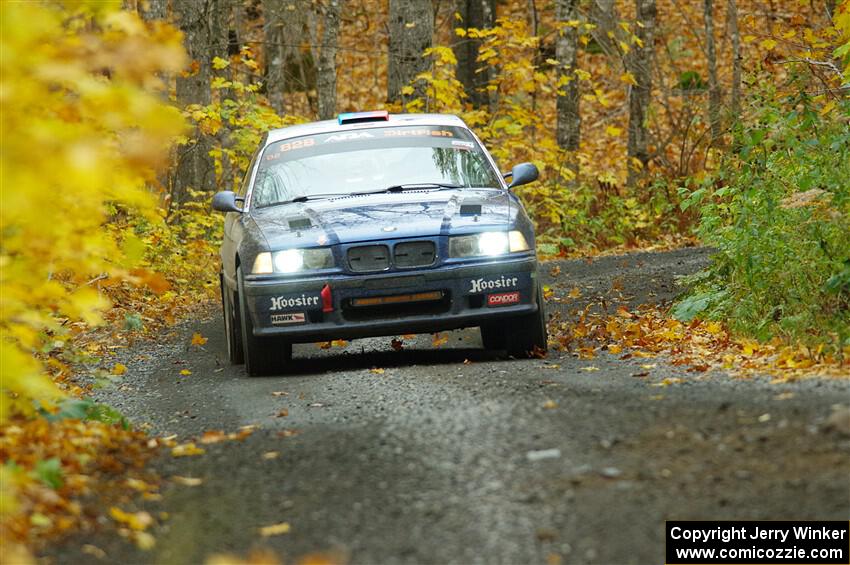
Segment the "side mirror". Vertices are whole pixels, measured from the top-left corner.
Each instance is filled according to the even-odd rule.
[[[212,200],[212,209],[221,212],[236,212],[240,213],[243,211],[237,205],[237,200],[239,200],[235,192],[231,191],[222,191],[215,194]]]
[[[513,167],[512,171],[504,176],[512,178],[508,188],[513,188],[517,186],[528,184],[538,179],[539,175],[539,171],[535,165],[531,163],[522,163]]]

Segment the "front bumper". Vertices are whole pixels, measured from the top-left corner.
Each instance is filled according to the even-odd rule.
[[[289,278],[248,275],[244,282],[244,293],[256,336],[281,336],[293,342],[307,342],[416,333],[428,333],[481,325],[489,321],[537,312],[537,258],[530,255],[484,262],[444,265],[434,269],[364,275],[339,274],[330,276]],[[396,299],[428,293],[430,300],[365,306],[356,304],[358,299]],[[323,296],[322,289],[329,286],[330,302]]]

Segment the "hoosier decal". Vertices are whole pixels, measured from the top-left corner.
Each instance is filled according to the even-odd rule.
[[[285,314],[275,314],[271,316],[271,320],[272,324],[277,325],[284,324],[303,323],[307,320],[304,313],[287,313]]]
[[[473,279],[469,281],[471,286],[468,292],[473,293],[480,293],[490,290],[515,288],[520,277],[512,276],[514,277],[501,275],[499,278],[483,278]]]
[[[517,291],[504,293],[491,294],[487,296],[487,306],[499,306],[519,303],[520,299],[520,293]]]
[[[271,305],[268,311],[279,311],[299,307],[319,306],[320,296],[310,296],[303,294],[300,296],[290,297],[286,296],[274,297],[271,298]]]

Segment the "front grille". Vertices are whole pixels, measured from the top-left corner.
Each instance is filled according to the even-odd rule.
[[[348,250],[348,260],[351,270],[355,272],[375,272],[389,269],[389,250],[387,246],[383,245],[371,245],[367,246],[354,247]]]
[[[431,241],[415,241],[397,244],[394,249],[394,262],[396,267],[403,268],[429,266],[433,264],[436,258],[436,249],[435,244]]]

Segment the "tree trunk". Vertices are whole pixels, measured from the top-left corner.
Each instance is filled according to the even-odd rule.
[[[196,0],[186,1],[180,0],[175,2],[174,9],[180,29],[184,32],[186,49],[193,67],[197,66],[197,71],[185,76],[178,75],[176,79],[176,96],[178,105],[182,108],[190,104],[208,105],[211,101],[210,84],[210,47],[211,43],[210,22],[210,0]],[[215,173],[212,159],[209,154],[211,143],[204,134],[196,130],[192,136],[193,140],[178,150],[176,174],[171,198],[176,204],[189,200],[189,189],[211,191],[215,189]]]
[[[714,31],[713,0],[704,0],[704,22],[706,38],[706,53],[708,65],[709,79],[709,121],[711,133],[711,143],[712,145],[718,141],[721,135],[722,128],[720,118],[720,108],[721,102],[717,74],[717,64]]]
[[[490,68],[481,72],[476,72],[478,68],[477,58],[482,40],[466,37],[460,39],[455,45],[453,50],[458,61],[457,70],[457,78],[462,84],[470,102],[474,107],[478,108],[489,103],[489,97],[486,90],[486,86],[490,78]],[[464,28],[488,29],[493,27],[495,23],[495,0],[459,0],[456,5],[456,11],[462,15]]]
[[[317,58],[317,81],[318,113],[320,119],[332,119],[336,113],[336,59],[340,22],[340,4],[342,0],[327,0],[323,8],[323,22],[322,40],[319,54]]]
[[[422,85],[415,86],[414,94],[402,95],[402,89],[410,84],[417,75],[428,70],[430,66],[430,61],[422,56],[424,50],[432,46],[434,15],[431,0],[389,0],[389,40],[388,85],[387,97],[389,101],[400,101],[405,104],[410,99],[424,96],[424,89]]]
[[[629,94],[629,127],[628,131],[629,183],[632,186],[637,179],[639,171],[645,169],[649,159],[648,146],[647,110],[650,102],[652,86],[652,65],[654,50],[655,29],[657,12],[655,0],[636,0],[638,26],[635,34],[641,41],[643,46],[634,45],[627,59],[629,68],[637,83],[631,87]],[[634,159],[641,164],[639,168],[634,165]]]
[[[140,15],[145,21],[160,20],[166,20],[167,14],[168,0],[148,0],[147,3],[141,2],[138,5]]]
[[[733,61],[732,64],[733,77],[732,75],[731,98],[731,115],[734,119],[738,119],[741,109],[741,71],[742,63],[740,43],[740,35],[737,20],[737,11],[736,0],[728,0],[727,17],[729,29],[731,36]]]
[[[287,55],[287,50],[284,44],[284,23],[283,4],[278,0],[263,0],[265,57],[265,84],[266,94],[270,104],[278,114],[283,115],[285,111],[284,104],[284,93],[286,85],[285,74]]]
[[[578,46],[578,27],[566,26],[559,32],[556,41],[556,56],[560,69],[560,76],[570,80],[566,84],[558,88],[557,105],[557,141],[560,147],[570,151],[579,149],[581,120],[579,111],[580,97],[578,79],[574,73],[577,68]],[[577,8],[578,0],[557,0],[556,9],[557,20],[561,24],[577,19]]]

